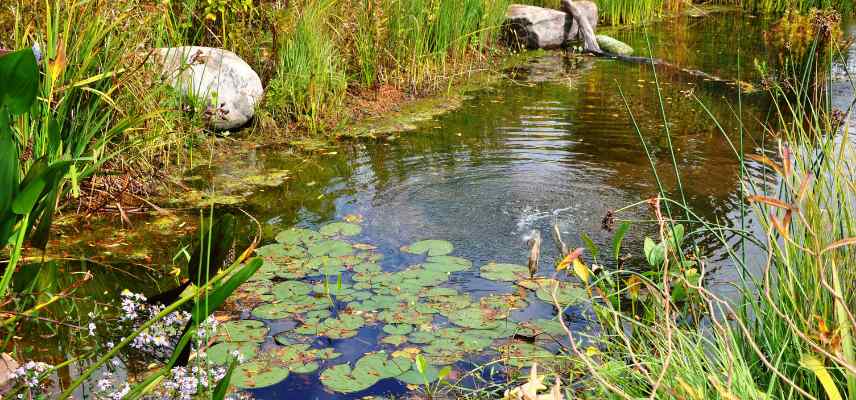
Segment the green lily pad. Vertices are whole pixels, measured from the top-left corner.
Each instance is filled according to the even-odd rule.
[[[412,326],[408,324],[390,324],[384,326],[383,331],[391,335],[405,335],[409,333],[413,330]]]
[[[453,311],[447,315],[446,315],[450,322],[458,326],[474,329],[492,329],[498,327],[501,321],[496,320],[491,318],[483,308],[471,307]]]
[[[279,243],[291,245],[297,245],[301,244],[306,245],[320,240],[322,237],[320,233],[307,229],[297,228],[293,228],[280,232],[275,239]]]
[[[275,365],[267,361],[252,361],[252,362],[241,364],[233,371],[231,382],[234,386],[244,389],[251,389],[271,386],[281,382],[289,376],[290,372],[288,368]]]
[[[310,256],[315,257],[327,256],[334,257],[339,257],[349,255],[353,253],[354,249],[351,244],[340,240],[322,240],[309,246],[308,251]]]
[[[405,246],[400,249],[404,252],[414,254],[426,254],[429,256],[441,256],[446,255],[452,252],[454,247],[450,242],[443,240],[424,240],[415,243],[409,246]]]
[[[288,301],[291,299],[308,295],[312,290],[312,286],[304,282],[298,281],[286,281],[275,285],[271,288],[271,292],[279,299],[283,301]]]
[[[424,296],[429,298],[438,297],[456,296],[460,294],[456,289],[452,288],[442,287],[435,287],[431,288],[424,293]]]
[[[529,278],[530,274],[528,268],[524,266],[515,264],[504,264],[490,263],[480,268],[480,274],[482,278],[497,281],[507,281],[512,282],[524,279]]]
[[[269,260],[277,261],[289,258],[301,258],[306,256],[306,252],[303,248],[295,246],[285,246],[282,244],[272,244],[257,248],[255,253],[259,256]]]
[[[502,346],[497,349],[499,351],[501,358],[507,365],[518,368],[524,368],[530,366],[533,359],[551,358],[553,353],[535,344],[523,342],[513,342]]]
[[[358,225],[344,222],[336,222],[325,225],[318,230],[323,235],[328,237],[337,236],[353,236],[357,235],[362,232],[362,227]]]
[[[364,326],[366,322],[363,318],[357,315],[346,315],[339,315],[339,318],[329,318],[324,320],[307,318],[304,324],[294,330],[295,334],[325,336],[332,339],[344,339],[356,336],[358,330]]]
[[[286,318],[293,314],[284,303],[269,303],[267,304],[263,304],[258,306],[252,310],[251,315],[257,318],[267,320],[276,320]]]
[[[316,349],[307,344],[295,344],[275,349],[270,356],[279,365],[287,367],[291,372],[298,373],[311,373],[318,369],[318,360],[326,360],[336,358],[342,355],[330,348],[320,349]]]
[[[434,256],[428,258],[423,265],[424,269],[451,273],[452,272],[456,272],[468,270],[472,267],[472,262],[463,258],[451,256]]]
[[[223,342],[215,344],[206,351],[208,361],[213,364],[222,365],[229,364],[233,359],[233,353],[237,351],[244,360],[250,360],[256,356],[258,349],[258,344],[253,342]]]
[[[381,352],[367,354],[358,360],[355,365],[355,370],[362,371],[371,376],[381,379],[396,377],[407,371],[412,367],[412,363],[409,359],[403,358],[390,358],[386,352],[380,351]]]
[[[435,367],[431,365],[427,365],[421,373],[414,368],[407,372],[396,377],[397,380],[409,385],[424,385],[427,383],[433,383],[439,379],[439,370]]]
[[[402,344],[407,342],[407,337],[402,335],[390,335],[392,336],[387,336],[382,339],[381,342],[395,346],[398,346]]]
[[[363,391],[373,386],[380,379],[363,373],[357,373],[347,364],[340,364],[329,368],[322,372],[320,376],[320,380],[325,387],[335,392],[344,393],[353,393]]]
[[[242,320],[240,321],[230,321],[225,323],[219,328],[217,338],[222,341],[233,342],[263,342],[269,330],[262,321],[250,320]]]
[[[431,342],[437,338],[435,333],[427,331],[417,331],[408,335],[408,342],[415,344],[427,344]]]

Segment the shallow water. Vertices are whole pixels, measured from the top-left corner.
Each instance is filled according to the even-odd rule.
[[[734,145],[739,146],[740,115],[743,122],[745,152],[758,152],[765,140],[758,125],[769,116],[770,101],[763,94],[739,95],[735,86],[699,80],[672,69],[658,69],[656,76],[649,66],[551,53],[507,72],[510,80],[471,94],[461,108],[420,125],[416,131],[397,135],[395,140],[343,144],[307,158],[276,150],[251,151],[240,160],[204,171],[219,176],[239,175],[239,171],[289,170],[291,177],[280,185],[256,190],[241,207],[262,222],[268,242],[279,231],[293,227],[316,228],[349,215],[361,215],[363,231],[353,241],[375,245],[385,257],[380,265],[387,271],[399,271],[419,260],[399,252],[400,247],[424,239],[446,239],[456,247],[452,254],[473,261],[473,269],[452,274],[449,285],[477,299],[488,294],[513,292],[510,286],[479,278],[478,267],[491,262],[526,264],[527,250],[523,237],[535,228],[544,236],[540,275],[550,276],[558,254],[550,230],[556,218],[569,246],[582,247],[581,234],[586,233],[607,254],[613,234],[601,227],[605,213],[655,196],[659,191],[649,163],[654,162],[660,181],[673,198],[681,199],[669,149],[671,139],[686,203],[701,216],[731,227],[752,226],[752,220],[740,221],[739,172],[736,152],[696,99],[709,109]],[[648,40],[655,56],[687,68],[698,69],[728,79],[757,82],[752,61],[774,56],[765,52],[760,35],[769,22],[739,14],[721,14],[699,19],[677,18],[645,28],[623,29],[613,36],[632,45],[641,56],[647,54]],[[372,394],[403,394],[407,386],[388,378],[366,391],[347,395],[329,393],[318,381],[319,373],[293,375],[278,385],[252,391],[257,398],[350,399]],[[691,237],[707,255],[708,286],[725,293],[740,274],[727,262],[715,237]],[[356,360],[366,352],[393,346],[378,344],[380,325],[362,328],[357,337],[323,343],[344,355],[325,366]],[[629,264],[642,269],[641,249],[644,236],[654,236],[652,223],[636,223],[625,240],[624,253],[634,255]],[[513,313],[514,320],[553,316],[553,306],[532,300],[528,309]],[[649,209],[642,204],[617,213],[619,220],[647,221],[653,218]],[[575,328],[586,328],[586,307],[573,307],[566,313]],[[842,84],[833,91],[837,104],[847,105],[854,97]],[[628,113],[628,106],[652,155],[649,161]],[[656,81],[660,85],[667,122],[660,112]],[[290,323],[270,322],[273,335]],[[764,172],[759,166],[750,166],[748,173],[759,178]],[[608,268],[616,263],[609,256],[598,261]],[[276,346],[270,336],[263,348]]]

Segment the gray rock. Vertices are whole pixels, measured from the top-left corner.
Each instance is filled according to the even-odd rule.
[[[184,95],[203,102],[207,107],[205,113],[211,127],[218,130],[225,130],[237,128],[245,124],[254,116],[255,108],[263,98],[263,89],[261,80],[256,72],[242,59],[230,51],[214,48],[189,46],[187,47],[165,48],[156,49],[155,54],[167,82]]]
[[[529,49],[548,49],[560,47],[570,40],[576,40],[580,32],[576,22],[570,15],[558,10],[526,5],[513,4],[508,7],[503,31],[506,42],[513,46],[523,47]],[[594,29],[597,24],[597,5],[590,1],[574,1],[575,4],[585,16]]]
[[[623,42],[606,35],[596,35],[597,43],[604,51],[609,53],[627,56],[632,54],[635,51],[632,47]]]

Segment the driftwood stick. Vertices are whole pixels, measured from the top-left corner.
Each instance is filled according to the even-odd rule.
[[[562,0],[561,10],[571,15],[577,23],[579,28],[579,36],[582,38],[585,50],[591,52],[598,53],[602,53],[602,52],[597,42],[594,30],[588,20],[572,1],[568,0]]]
[[[569,254],[567,246],[563,240],[558,224],[558,218],[554,222],[552,231],[557,248],[560,254],[563,258]]]
[[[534,229],[529,236],[528,245],[530,246],[530,250],[528,262],[528,267],[531,277],[534,277],[538,271],[540,255],[540,249],[542,241],[540,231]]]

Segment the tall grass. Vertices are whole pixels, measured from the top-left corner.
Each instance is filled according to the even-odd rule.
[[[700,218],[682,202],[667,199],[664,191],[652,204],[663,246],[646,246],[646,256],[653,272],[614,271],[602,274],[593,285],[594,306],[604,337],[598,352],[576,352],[596,382],[590,389],[596,396],[614,398],[725,399],[856,398],[856,370],[854,316],[856,309],[856,191],[853,178],[856,171],[856,155],[849,134],[821,96],[805,95],[809,91],[776,85],[770,89],[776,115],[767,134],[775,138],[762,154],[743,157],[741,148],[723,132],[741,162],[758,164],[767,170],[765,182],[746,176],[742,192],[761,233],[757,236],[747,228],[738,229],[739,243],[728,240],[723,226]],[[705,286],[709,267],[692,246],[693,237],[706,236],[717,238],[729,261],[739,271],[738,298],[726,298]],[[677,219],[692,221],[686,245],[677,240]],[[758,248],[761,257],[746,257],[748,247]],[[808,66],[808,72],[829,64],[822,62]]]
[[[740,3],[747,9],[759,13],[782,13],[791,10],[796,10],[802,12],[807,12],[813,8],[822,9],[827,9],[831,8],[847,14],[853,13],[856,9],[856,4],[850,0],[744,0]]]

